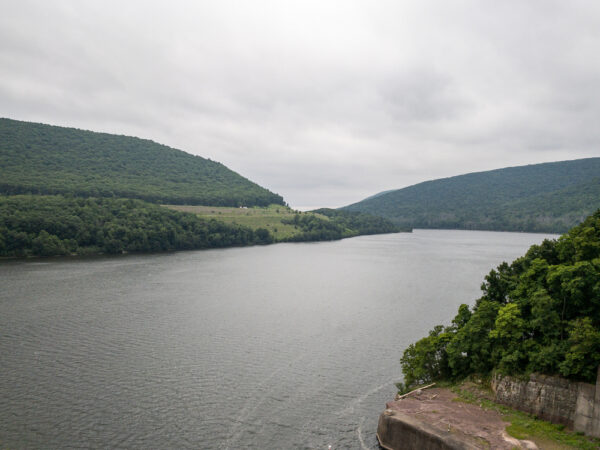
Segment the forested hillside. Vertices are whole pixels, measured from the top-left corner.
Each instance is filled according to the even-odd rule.
[[[290,218],[282,220],[283,223],[293,225],[301,232],[285,240],[294,241],[333,240],[362,235],[392,233],[403,231],[391,222],[385,219],[367,214],[362,214],[344,212],[325,208],[305,213],[297,214]]]
[[[600,362],[600,210],[558,239],[532,246],[526,255],[509,264],[504,263],[487,275],[482,286],[483,295],[471,309],[465,304],[461,305],[450,326],[436,326],[428,335],[406,349],[401,360],[406,386],[437,380],[457,380],[472,374],[487,375],[493,370],[514,375],[536,372],[594,382]]]
[[[272,243],[272,237],[266,229],[253,230],[243,226],[228,224],[214,220],[204,220],[192,214],[175,211],[136,199],[84,198],[56,196],[26,195],[0,196],[0,256],[53,256],[57,255],[135,252],[154,252],[172,250],[184,250]]]
[[[285,241],[309,241],[339,239],[360,234],[397,231],[397,227],[384,219],[354,213],[316,214],[295,212],[286,207],[282,198],[238,175],[221,164],[143,139],[10,120],[0,118],[0,257],[163,251],[261,244]],[[202,217],[214,209],[219,211],[212,217]],[[168,208],[155,203],[170,204]]]
[[[483,230],[547,232],[564,232],[581,221],[600,206],[600,158],[584,159],[507,168],[430,181],[378,195],[343,208],[344,210],[365,212],[384,217],[403,227],[416,228],[476,229]]]
[[[198,206],[164,205],[178,211],[190,212],[196,214],[201,218],[215,219],[226,223],[242,225],[255,230],[262,228],[268,231],[272,236],[274,242],[286,242],[317,241],[339,239],[361,235],[372,234],[392,233],[411,230],[402,230],[390,221],[386,219],[368,214],[327,209],[304,212],[296,211],[286,206],[274,205],[267,207],[237,208]]]
[[[5,119],[0,119],[0,194],[66,194],[84,197],[111,197],[136,198],[156,203],[221,205],[226,206],[245,206],[283,204],[283,198],[259,186],[216,162],[143,139]]]
[[[237,222],[218,220],[195,213],[178,211],[135,199],[88,198],[36,195],[20,195],[6,196],[0,195],[0,257],[29,256],[53,256],[75,254],[87,254],[184,250],[288,242],[333,240],[364,234],[384,233],[398,231],[394,225],[383,219],[360,214],[360,221],[355,218],[352,223],[334,218],[330,219],[310,212],[298,213],[281,206],[285,211],[275,228],[269,222],[244,224],[244,215],[236,216]],[[289,224],[292,232],[281,237],[277,236],[277,226],[281,227]],[[350,213],[336,213],[336,217],[344,217]],[[244,212],[249,210],[238,208],[231,209]],[[277,208],[273,206],[265,211]]]
[[[346,230],[349,235],[366,235],[386,233],[394,233],[402,231],[412,231],[409,229],[399,227],[391,221],[382,217],[360,212],[339,210],[327,208],[320,208],[311,212],[323,215],[327,217],[334,223]]]

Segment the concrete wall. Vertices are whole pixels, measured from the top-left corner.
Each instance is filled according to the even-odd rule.
[[[581,431],[591,436],[600,437],[600,387],[599,378],[596,385],[586,383],[570,381],[559,377],[534,374],[527,380],[521,380],[511,377],[496,375],[492,381],[492,388],[495,392],[497,401],[517,409],[527,412],[554,423],[561,423],[577,431]],[[600,378],[600,368],[597,374]]]
[[[596,386],[590,384],[580,383],[576,406],[574,413],[573,424],[573,429],[584,432],[585,434],[600,437],[600,427],[598,422],[598,418],[600,411],[600,406],[596,407],[599,404],[597,396],[600,392],[596,392]]]
[[[479,449],[478,442],[467,436],[454,436],[442,432],[428,423],[418,419],[411,415],[405,414],[391,409],[387,409],[380,415],[377,433],[377,437],[381,447],[387,450],[395,450],[399,449],[412,450],[475,450]]]

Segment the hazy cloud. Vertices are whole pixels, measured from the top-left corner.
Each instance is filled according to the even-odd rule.
[[[433,178],[507,166],[600,155],[600,58],[600,4],[593,2],[523,1],[410,1],[202,1],[198,2],[0,1],[0,116],[144,137],[221,162],[266,187],[283,195],[292,206],[342,206],[381,191]]]

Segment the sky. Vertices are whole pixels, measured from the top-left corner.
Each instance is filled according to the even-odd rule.
[[[432,179],[511,166],[600,156],[600,1],[509,0],[497,1],[276,0],[154,1],[54,1],[0,0],[0,117],[142,137],[217,161],[283,197],[293,208],[342,207],[384,190],[395,189]]]

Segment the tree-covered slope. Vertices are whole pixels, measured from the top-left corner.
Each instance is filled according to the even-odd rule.
[[[343,208],[347,210],[364,212],[388,218],[400,226],[416,228],[443,228],[545,232],[564,232],[600,207],[600,158],[584,159],[506,168],[430,181],[378,195]]]
[[[268,230],[275,242],[319,241],[324,240],[339,239],[361,235],[391,233],[411,230],[402,230],[390,221],[381,217],[360,213],[343,211],[331,209],[322,209],[305,212],[296,211],[286,206],[274,205],[267,207],[240,208],[205,206],[175,205],[163,205],[174,210],[197,214],[200,218],[213,219],[231,224],[241,225],[256,230],[260,228]]]
[[[135,199],[101,198],[88,198],[36,195],[20,195],[6,196],[0,195],[0,256],[51,256],[73,254],[85,254],[135,252],[153,252],[173,250],[185,250],[272,243],[273,239],[266,229],[253,230],[247,227],[200,218],[193,214],[175,211],[150,203]]]
[[[484,293],[471,309],[464,303],[450,326],[437,326],[425,337],[407,348],[401,360],[406,386],[441,379],[460,379],[472,374],[486,375],[494,370],[513,375],[537,372],[588,381],[595,381],[600,360],[600,210],[558,239],[532,246],[526,255],[509,264],[504,263],[487,275],[481,288]]]
[[[334,212],[334,217],[330,218],[310,212],[300,213],[283,206],[273,205],[269,208],[233,208],[184,206],[167,208],[137,199],[65,197],[61,195],[0,195],[0,257],[49,256],[76,254],[86,254],[182,250],[288,242],[333,240],[364,234],[384,233],[398,231],[395,225],[384,219],[363,214]],[[195,208],[219,210],[216,215],[210,216],[193,212]],[[259,213],[282,210],[273,228],[272,218]],[[221,213],[227,210],[241,213],[224,220]],[[291,230],[280,236],[277,229],[288,226]],[[245,216],[251,211],[257,215]],[[267,221],[251,219],[261,219],[267,217]]]
[[[409,229],[402,229],[391,221],[382,217],[360,212],[352,211],[337,210],[328,208],[320,208],[311,212],[323,215],[329,218],[332,222],[346,230],[347,233],[352,236],[359,235],[367,235],[389,233],[396,233],[402,231],[412,231]]]
[[[179,204],[199,204],[229,206],[283,204],[282,197],[263,188],[216,162],[143,139],[5,119],[0,119],[0,194],[67,194],[85,197],[116,197],[137,198],[152,202]]]

